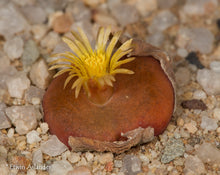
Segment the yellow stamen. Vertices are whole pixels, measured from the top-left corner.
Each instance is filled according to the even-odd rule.
[[[90,94],[88,86],[88,81],[91,79],[95,81],[97,85],[101,87],[105,85],[112,86],[115,80],[114,75],[119,73],[126,74],[133,74],[134,72],[128,69],[120,68],[121,65],[132,61],[136,58],[132,57],[119,61],[120,59],[128,54],[132,51],[131,39],[127,41],[119,47],[119,49],[114,52],[113,51],[117,42],[118,42],[121,32],[116,32],[111,40],[108,45],[109,35],[110,37],[111,29],[109,26],[107,29],[101,28],[100,29],[97,36],[97,41],[95,50],[93,51],[88,39],[83,30],[79,28],[78,31],[80,33],[72,32],[74,38],[73,40],[67,37],[62,37],[63,41],[67,44],[74,53],[69,52],[51,55],[54,57],[62,57],[50,63],[51,67],[50,66],[50,70],[60,68],[65,68],[56,73],[54,77],[56,77],[66,72],[69,72],[69,75],[66,80],[64,84],[64,89],[73,77],[77,77],[72,86],[72,89],[75,88],[75,97],[77,98],[79,94],[82,85],[89,96]]]

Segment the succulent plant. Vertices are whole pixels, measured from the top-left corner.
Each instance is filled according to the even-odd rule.
[[[121,33],[117,31],[110,40],[111,28],[100,28],[97,37],[96,49],[92,48],[84,32],[80,29],[76,32],[72,32],[74,40],[64,36],[63,41],[74,51],[52,55],[59,58],[51,63],[51,69],[63,68],[55,74],[55,78],[50,85],[43,99],[44,117],[45,121],[49,124],[50,132],[58,136],[61,141],[76,151],[90,150],[103,151],[110,151],[119,153],[124,151],[139,143],[144,143],[152,140],[153,136],[160,134],[165,130],[169,122],[175,107],[175,90],[173,74],[170,64],[171,60],[167,54],[159,49],[143,42],[136,40],[129,39],[122,43],[119,40]],[[120,44],[117,50],[116,44]]]

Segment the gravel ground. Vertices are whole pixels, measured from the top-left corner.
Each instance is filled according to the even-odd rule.
[[[0,7],[0,146],[0,175],[14,175],[18,174],[39,175],[76,175],[80,174],[87,175],[93,174],[98,175],[144,175],[156,175],[163,174],[176,175],[181,174],[192,175],[202,174],[215,175],[220,174],[220,37],[220,0],[214,0],[82,0],[0,0]],[[83,152],[71,152],[56,137],[49,134],[47,123],[43,122],[43,117],[41,104],[43,95],[51,80],[54,72],[48,71],[47,63],[51,60],[49,54],[69,50],[61,40],[61,36],[70,34],[70,30],[76,30],[78,26],[84,29],[92,43],[94,40],[99,26],[112,26],[113,31],[123,30],[125,35],[144,40],[168,52],[173,59],[173,68],[175,73],[177,85],[177,107],[172,119],[165,132],[154,139],[151,143],[137,146],[122,154],[116,155],[111,153]]]

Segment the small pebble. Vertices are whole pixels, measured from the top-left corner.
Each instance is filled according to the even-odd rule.
[[[214,118],[218,120],[219,122],[220,120],[220,108],[215,108],[213,112],[213,114]]]
[[[111,172],[113,169],[113,162],[109,162],[105,164],[105,168],[104,168],[107,172]]]
[[[184,99],[187,99],[185,101],[191,100],[193,95],[193,93],[189,91],[186,91],[183,95]]]
[[[173,132],[176,127],[176,126],[170,123],[169,123],[167,127],[167,129],[169,132]]]
[[[157,1],[153,0],[137,0],[137,3],[136,1],[135,5],[137,9],[140,13],[142,16],[146,16],[151,12],[157,10],[158,5]]]
[[[193,136],[189,138],[188,143],[192,146],[194,147],[196,144],[200,144],[202,139],[202,137],[198,136]]]
[[[85,166],[89,163],[87,161],[83,156],[77,164],[77,166]]]
[[[138,21],[139,17],[137,9],[130,5],[125,3],[118,3],[118,4],[111,6],[110,7],[111,12],[114,17],[115,17],[120,24],[120,25],[125,26],[127,25]]]
[[[98,161],[102,164],[106,164],[106,163],[114,161],[113,160],[113,154],[111,153],[105,153],[101,154],[98,158]]]
[[[186,100],[181,103],[181,106],[186,109],[191,109],[189,110],[194,109],[192,110],[198,109],[203,110],[203,111],[207,109],[207,107],[205,103],[201,100],[194,99],[192,100]]]
[[[114,160],[114,166],[117,168],[121,168],[122,166],[122,161],[120,160]]]
[[[38,149],[34,151],[32,155],[32,163],[35,165],[41,165],[43,162],[43,154],[41,150],[42,149]]]
[[[148,157],[149,156],[147,156],[143,154],[139,154],[139,157],[141,161],[145,164],[148,164],[150,161]]]
[[[196,90],[193,94],[193,98],[198,100],[202,100],[207,98],[207,97],[206,93],[202,90]]]
[[[219,72],[215,72],[211,70],[207,69],[201,69],[203,70],[198,70],[197,75],[197,80],[200,85],[201,85],[208,95],[215,95],[220,94],[220,74]]]
[[[56,15],[56,16],[52,23],[53,30],[58,33],[65,33],[69,31],[71,26],[73,22],[73,20],[71,16],[71,14],[66,13],[64,14]]]
[[[81,158],[79,153],[78,153],[70,152],[72,153],[68,156],[68,160],[72,163],[74,164],[75,163],[79,162]]]
[[[4,129],[12,127],[11,126],[11,124],[5,113],[6,104],[5,106],[5,104],[0,102],[0,129]]]
[[[164,10],[160,12],[159,12],[155,18],[153,20],[151,24],[148,29],[149,32],[151,33],[155,33],[155,31],[156,31],[160,32],[165,30],[178,22],[177,18],[173,13],[168,10]]]
[[[1,158],[7,159],[5,158],[7,158],[7,154],[8,152],[6,148],[4,146],[0,145],[0,152]]]
[[[180,166],[184,165],[184,159],[182,158],[178,158],[174,160],[174,165],[176,166]]]
[[[17,36],[15,37],[10,39],[5,42],[4,47],[4,51],[12,61],[20,57],[21,57],[21,56],[23,53],[23,49],[24,43],[21,37]]]
[[[11,107],[7,107],[5,111],[7,116],[8,116],[13,124],[14,124],[16,128],[15,127],[16,132],[17,132],[21,135],[26,134],[30,131],[36,128],[37,124],[37,119],[43,118],[40,112],[33,106],[13,106]]]
[[[28,25],[26,20],[17,9],[13,3],[6,3],[5,5],[0,7],[0,17],[1,15],[0,22],[0,35],[4,36],[6,38],[10,38],[15,34],[24,31],[25,29]]]
[[[69,175],[92,175],[91,171],[90,170],[87,166],[81,166],[74,168],[75,169],[70,171],[66,174]]]
[[[210,69],[214,71],[215,72],[220,72],[220,61],[212,61],[210,64]]]
[[[35,3],[35,5],[28,5],[21,8],[21,12],[22,11],[24,15],[31,24],[40,24],[45,22],[47,17],[46,15],[47,15],[43,8],[39,6],[38,7]]]
[[[0,59],[0,63],[2,63],[2,65],[0,65],[0,86],[2,90],[5,89],[3,90],[7,90],[8,93],[8,89],[7,87],[6,80],[7,82],[9,78],[14,77],[15,77],[18,72],[15,68],[14,66],[7,65],[7,60],[6,62],[3,58],[1,61]],[[6,66],[3,66],[4,65]]]
[[[188,51],[186,49],[182,48],[178,48],[177,51],[177,55],[184,58],[185,57],[188,55]]]
[[[210,143],[204,142],[203,144],[199,146],[199,147],[196,151],[196,155],[201,159],[203,163],[207,163],[211,164],[216,163],[220,164],[220,150],[218,149]]]
[[[43,98],[43,96],[45,92],[44,90],[34,86],[30,86],[25,92],[25,100],[29,103],[35,105],[39,105],[41,102]]]
[[[198,129],[196,125],[198,124],[194,121],[189,122],[191,123],[187,123],[184,125],[184,129],[185,127],[189,132],[190,133],[194,134]]]
[[[191,76],[191,75],[190,71],[186,68],[184,67],[180,67],[175,74],[176,82],[178,86],[184,86],[188,84],[190,80]]]
[[[14,134],[14,128],[10,128],[8,131],[7,135],[9,138],[13,138]]]
[[[27,143],[31,144],[34,143],[38,142],[42,139],[39,137],[39,133],[37,131],[33,130],[29,132],[28,132],[26,136],[27,138]]]
[[[193,174],[205,174],[206,172],[205,167],[202,161],[196,156],[191,156],[191,155],[187,157],[185,161],[185,163],[184,174],[188,175]]]
[[[32,32],[35,40],[40,41],[46,34],[48,30],[48,27],[46,25],[40,24],[36,24],[38,25],[33,25],[31,29]]]
[[[191,64],[195,65],[197,68],[201,69],[205,68],[204,67],[199,60],[199,59],[196,53],[195,52],[191,52],[186,56],[186,60]]]
[[[41,151],[46,154],[50,156],[54,156],[61,155],[64,151],[68,150],[67,149],[66,145],[63,144],[57,137],[58,136],[52,135],[49,139],[49,140],[41,144]]]
[[[106,11],[97,11],[99,10],[95,11],[94,12],[92,17],[95,22],[101,26],[110,26],[108,25],[112,26],[113,29],[115,25],[116,26],[117,26],[117,22],[114,17],[110,14],[105,12]]]
[[[189,64],[189,70],[194,73],[198,70],[196,66],[197,65]],[[195,81],[195,77],[194,76],[190,78],[193,79],[191,80]]]
[[[136,156],[132,155],[126,155],[123,159],[123,165],[122,170],[125,174],[126,175],[137,175],[137,174],[142,172],[141,167],[141,163],[140,159]]]
[[[21,141],[20,141],[16,143],[17,145],[16,149],[20,151],[24,151],[26,147],[26,143],[27,144],[25,140]]]
[[[88,162],[91,162],[93,160],[94,156],[92,153],[88,152],[86,152],[85,156]]]
[[[10,60],[6,54],[6,53],[0,50],[0,73],[2,74],[5,70],[6,69],[9,67],[10,67]]]
[[[189,51],[197,52],[198,51],[204,54],[207,54],[211,52],[213,47],[214,37],[213,33],[207,29],[205,28],[180,28],[176,38],[177,38],[176,43],[179,47],[184,48],[185,48]],[[204,37],[201,37],[202,36]]]
[[[48,124],[44,122],[45,123],[41,123],[40,126],[42,133],[42,134],[46,134],[49,129],[49,128]]]
[[[172,171],[173,170],[173,166],[168,166],[167,169],[168,171]]]
[[[162,45],[164,40],[164,34],[161,32],[158,32],[151,34],[147,37],[146,41],[154,46],[158,47]]]
[[[15,165],[18,167],[23,167],[24,170],[27,170],[31,163],[31,161],[29,159],[22,155],[23,156],[19,156],[15,155],[15,157],[14,155],[10,161],[10,164]]]
[[[11,97],[20,98],[22,98],[26,89],[28,89],[30,86],[30,81],[27,76],[26,73],[22,72],[20,72],[13,76],[10,76],[6,81],[6,86],[7,84],[8,91]]]
[[[204,14],[208,15],[214,13],[214,12],[218,6],[218,1],[216,0],[187,0],[183,8],[184,12],[189,15],[206,15]]]
[[[69,171],[73,170],[73,167],[72,166],[68,161],[64,160],[58,160],[56,161],[50,166],[49,170],[49,174],[52,175],[66,175]]]
[[[42,89],[46,89],[49,84],[50,80],[51,80],[52,76],[48,69],[48,67],[46,63],[43,59],[40,59],[39,61],[34,64],[33,65],[30,72],[30,76],[32,83],[36,85],[37,87]]]
[[[219,122],[215,119],[210,118],[205,116],[202,116],[201,128],[204,129],[206,129],[208,131],[212,131],[217,129],[218,128],[218,124],[216,123]]]
[[[48,52],[51,52],[60,41],[61,40],[59,36],[56,32],[50,31],[52,32],[50,32],[41,40],[40,44],[42,48],[47,48]]]
[[[152,158],[156,158],[158,155],[158,153],[156,151],[152,150],[150,150],[150,151]]]
[[[63,152],[61,156],[62,158],[62,160],[67,160],[71,153],[70,154],[70,150],[66,150],[68,151]]]
[[[22,62],[24,66],[29,66],[33,64],[38,58],[40,54],[39,51],[38,47],[34,40],[27,40],[29,41],[25,42],[24,47],[24,51],[22,57]]]
[[[168,163],[178,157],[182,156],[184,154],[185,150],[183,142],[179,139],[175,139],[173,138],[169,140],[166,145],[161,158],[161,162],[164,163]]]
[[[37,174],[35,169],[30,169],[27,171],[27,175],[36,175]]]
[[[67,14],[68,13],[71,13],[74,18],[74,21],[84,21],[89,22],[91,19],[91,12],[89,8],[82,2],[84,1],[74,1],[71,3],[69,3],[66,9]]]
[[[160,171],[164,168],[162,167],[166,167],[158,160],[152,160],[148,167],[150,167],[148,168],[152,171],[150,172],[154,172],[157,168],[159,172],[158,174],[162,174],[160,173],[165,174]]]
[[[0,158],[0,171],[2,175],[9,175],[9,170],[10,172],[8,165],[7,167],[8,164],[6,160],[2,158]]]
[[[184,125],[184,121],[183,118],[179,117],[178,116],[177,123],[178,126],[183,126]]]

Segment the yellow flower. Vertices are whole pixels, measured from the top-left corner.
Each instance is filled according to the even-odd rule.
[[[128,69],[120,68],[121,65],[130,62],[136,58],[132,57],[121,60],[120,59],[128,54],[132,51],[132,39],[128,40],[119,47],[118,50],[114,51],[115,46],[119,39],[121,32],[116,32],[113,36],[109,42],[109,37],[111,32],[111,28],[109,27],[105,29],[101,27],[98,33],[95,51],[93,50],[87,37],[81,28],[78,29],[78,33],[72,32],[74,38],[73,40],[67,37],[62,38],[65,43],[69,46],[73,53],[69,52],[54,54],[53,57],[61,57],[56,60],[51,62],[50,65],[52,65],[49,70],[60,68],[64,68],[54,75],[54,78],[66,72],[70,72],[64,84],[64,89],[73,77],[77,77],[72,86],[72,89],[75,88],[75,97],[77,98],[81,88],[83,86],[89,96],[90,94],[88,85],[88,81],[91,80],[95,81],[99,87],[106,85],[113,86],[112,82],[115,81],[114,75],[119,73],[126,74],[133,74],[134,72]]]

